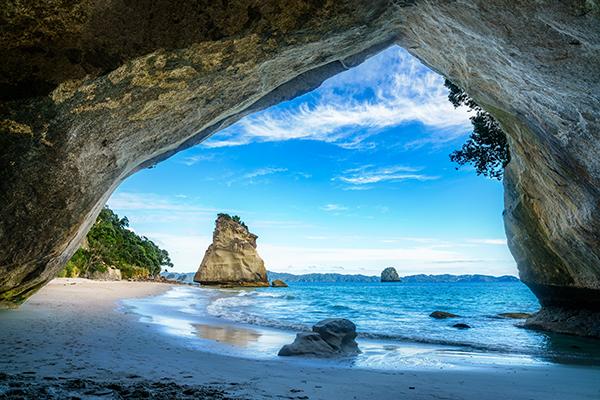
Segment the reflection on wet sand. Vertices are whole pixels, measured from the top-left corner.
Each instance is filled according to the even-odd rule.
[[[240,347],[249,347],[249,345],[259,341],[262,335],[260,332],[254,330],[242,328],[226,326],[226,325],[219,326],[199,324],[193,324],[197,336],[204,339],[212,340]]]

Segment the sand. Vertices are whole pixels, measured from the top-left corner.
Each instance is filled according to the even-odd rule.
[[[172,287],[167,284],[143,282],[104,282],[79,279],[56,279],[37,293],[19,309],[0,311],[0,397],[9,385],[27,398],[61,398],[74,394],[83,398],[176,398],[313,399],[574,399],[600,399],[600,368],[553,364],[499,366],[455,370],[413,369],[388,371],[306,365],[290,359],[272,360],[250,360],[208,353],[192,349],[176,337],[160,333],[154,327],[139,321],[137,316],[116,311],[120,299],[156,295]]]

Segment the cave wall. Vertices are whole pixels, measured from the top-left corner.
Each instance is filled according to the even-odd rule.
[[[52,278],[73,253],[112,191],[128,176],[198,142],[249,113],[315,89],[324,79],[352,66],[395,42],[461,87],[499,120],[509,137],[512,159],[505,174],[505,224],[510,247],[522,277],[545,306],[600,309],[600,7],[598,1],[427,1],[423,0],[327,1],[203,1],[45,0],[30,4],[13,0],[6,0],[1,12],[0,44],[4,61],[0,67],[0,306],[17,305]]]

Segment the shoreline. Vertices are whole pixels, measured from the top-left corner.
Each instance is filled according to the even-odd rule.
[[[230,396],[254,399],[272,398],[349,399],[395,399],[405,397],[415,399],[438,397],[456,399],[506,398],[517,399],[557,398],[566,399],[594,399],[600,394],[600,368],[552,364],[536,365],[501,365],[463,369],[425,369],[401,368],[393,371],[368,369],[356,367],[342,368],[287,359],[254,360],[206,352],[175,337],[162,334],[149,323],[139,319],[138,315],[116,311],[120,300],[160,295],[174,286],[168,283],[115,281],[90,281],[82,279],[59,279],[44,287],[19,309],[0,312],[0,351],[4,356],[0,362],[0,372],[11,375],[34,372],[29,379],[40,380],[44,377],[71,379],[90,379],[96,382],[121,381],[172,382],[177,385],[209,386]]]
[[[168,293],[150,298],[122,300],[122,312],[131,312],[148,321],[163,334],[175,335],[201,351],[249,359],[282,359],[276,356],[281,347],[293,341],[297,332],[311,332],[311,325],[296,323],[290,325],[269,320],[244,317],[231,319],[232,315],[223,315],[218,311],[208,311],[221,300],[247,299],[248,292],[208,287],[188,286],[174,288]],[[596,352],[597,346],[590,348],[586,355],[560,352],[565,348],[553,352],[523,348],[516,349],[506,345],[489,345],[457,340],[391,335],[359,331],[357,339],[360,348],[366,350],[349,360],[311,359],[312,363],[346,368],[351,367],[390,371],[406,368],[430,368],[434,364],[452,368],[465,368],[520,364],[527,365],[560,364],[588,366],[597,364],[600,359]],[[589,344],[576,337],[576,347]],[[561,337],[562,341],[574,339],[571,337]],[[265,297],[271,297],[267,291]]]

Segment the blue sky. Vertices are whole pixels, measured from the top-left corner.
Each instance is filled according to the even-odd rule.
[[[469,167],[457,171],[447,156],[464,142],[470,131],[469,113],[464,109],[454,109],[448,101],[442,78],[428,69],[399,47],[392,47],[354,68],[329,79],[313,92],[247,117],[199,145],[178,154],[153,168],[136,173],[120,186],[107,203],[118,213],[128,217],[133,230],[150,238],[169,251],[177,272],[195,271],[211,239],[217,212],[239,214],[258,237],[258,250],[270,270],[295,273],[322,272],[377,274],[385,267],[395,266],[401,275],[419,273],[457,273],[516,274],[516,266],[507,248],[502,221],[502,186],[500,182],[478,177]]]

